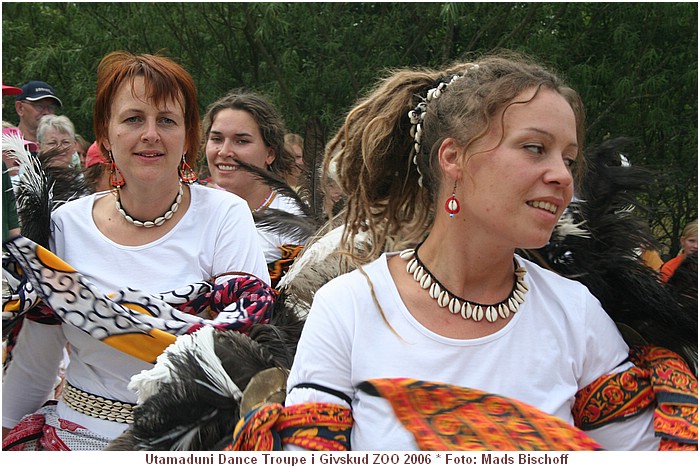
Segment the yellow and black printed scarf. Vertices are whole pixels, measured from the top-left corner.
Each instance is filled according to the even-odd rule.
[[[154,363],[158,355],[180,335],[189,334],[207,325],[224,330],[247,331],[254,323],[269,323],[275,297],[274,290],[257,277],[244,273],[227,273],[212,280],[198,282],[155,295],[128,288],[109,294],[102,293],[85,277],[53,253],[24,237],[18,237],[4,243],[3,268],[3,337],[17,323],[24,318],[50,324],[68,323],[82,330],[94,338],[146,362]],[[13,339],[9,336],[10,348]]]

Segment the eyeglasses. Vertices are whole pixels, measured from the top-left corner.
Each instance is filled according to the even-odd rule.
[[[59,107],[56,105],[52,104],[44,105],[35,103],[28,101],[20,101],[22,102],[30,105],[35,109],[40,112],[47,111],[50,113],[56,113]]]
[[[74,144],[76,142],[73,140],[68,140],[66,139],[59,142],[60,141],[53,141],[45,142],[41,145],[49,149],[63,147],[67,147]]]

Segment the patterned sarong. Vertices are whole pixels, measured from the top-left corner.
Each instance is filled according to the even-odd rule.
[[[342,451],[349,450],[352,419],[350,409],[340,405],[320,403],[309,403],[285,407],[279,404],[269,404],[255,408],[239,421],[234,431],[233,442],[224,449],[230,451],[274,451],[282,449],[283,444],[293,444],[309,450]]]
[[[272,313],[275,291],[258,278],[242,272],[223,275],[214,280],[197,282],[175,290],[153,295],[129,288],[107,295],[98,290],[90,281],[54,254],[26,238],[20,237],[3,244],[9,255],[3,258],[3,275],[9,275],[17,285],[9,296],[3,295],[3,326],[21,316],[46,323],[68,323],[79,328],[93,337],[121,351],[147,362],[152,363],[178,336],[188,334],[208,325],[218,329],[246,332],[254,323],[267,323]]]
[[[698,438],[698,415],[697,411],[698,395],[697,379],[681,357],[667,349],[653,346],[641,346],[630,349],[630,359],[636,366],[622,373],[601,377],[578,392],[573,412],[576,425],[585,430],[599,427],[611,422],[634,416],[651,405],[655,405],[654,414],[654,425],[656,436],[661,437],[660,450],[697,450]]]
[[[13,429],[3,441],[3,451],[57,451],[80,450],[102,450],[108,445],[109,439],[94,433],[75,423],[59,418],[55,412],[56,402],[52,401],[46,404],[35,413],[25,416]]]

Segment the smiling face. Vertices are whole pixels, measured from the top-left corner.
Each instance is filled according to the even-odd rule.
[[[546,244],[557,221],[571,200],[573,193],[572,165],[577,158],[578,146],[574,112],[565,99],[556,92],[543,88],[528,103],[511,105],[504,113],[502,122],[497,118],[486,135],[469,148],[463,178],[458,184],[457,194],[462,203],[462,216],[467,226],[479,226],[489,239],[499,239],[510,248],[539,248]],[[520,94],[513,102],[526,101],[534,95],[535,89],[530,89]]]
[[[264,184],[248,171],[242,170],[235,163],[236,159],[256,167],[265,168],[275,160],[274,150],[265,144],[259,126],[250,113],[242,110],[226,108],[218,112],[214,118],[207,139],[205,150],[210,173],[215,183],[225,189],[245,198],[252,188]]]
[[[111,151],[117,166],[127,182],[127,186],[134,183],[151,184],[163,181],[170,183],[177,178],[177,170],[184,152],[186,135],[184,113],[182,106],[176,102],[170,101],[160,108],[155,107],[146,95],[143,77],[136,77],[133,82],[133,93],[131,82],[124,82],[115,94],[111,107],[111,117],[108,127],[108,140],[103,143],[107,150]]]

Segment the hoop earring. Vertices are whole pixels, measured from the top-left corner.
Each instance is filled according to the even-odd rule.
[[[122,188],[125,184],[125,180],[123,176],[119,170],[115,162],[111,151],[109,151],[110,167],[110,185],[115,188]]]
[[[455,191],[456,191],[457,182],[455,181],[452,194],[445,202],[445,209],[451,218],[460,211],[460,207],[459,200],[457,199]]]
[[[184,153],[183,155],[181,164],[179,170],[179,176],[182,182],[189,184],[196,182],[198,178],[196,174],[192,169],[187,162]]]

